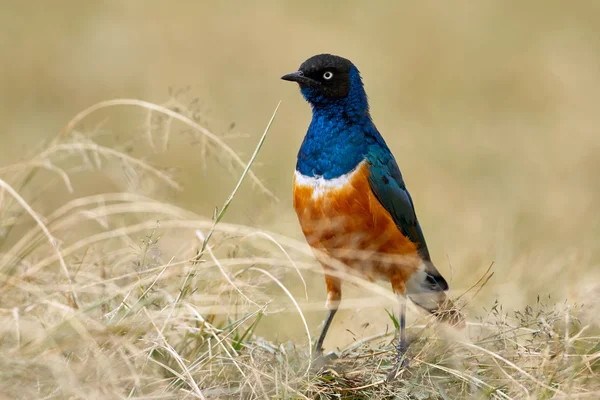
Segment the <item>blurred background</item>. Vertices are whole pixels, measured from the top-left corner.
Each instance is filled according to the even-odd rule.
[[[415,203],[434,260],[457,294],[470,287],[494,261],[494,276],[472,305],[474,315],[497,299],[507,308],[520,307],[540,296],[552,295],[552,301],[597,302],[600,273],[600,131],[600,45],[600,2],[528,1],[493,0],[482,2],[395,1],[372,3],[357,1],[194,1],[167,2],[147,1],[106,1],[2,2],[0,48],[3,60],[0,77],[0,165],[17,163],[41,150],[81,110],[97,102],[114,98],[135,98],[162,104],[175,99],[195,112],[199,122],[221,137],[247,161],[279,100],[283,102],[253,170],[280,201],[276,202],[246,183],[224,220],[257,227],[302,240],[302,236],[291,203],[291,185],[296,155],[310,119],[310,109],[295,86],[278,79],[314,54],[328,52],[350,58],[362,72],[375,122],[395,154]],[[193,134],[180,129],[163,145],[158,134],[154,148],[136,138],[143,136],[144,110],[124,107],[92,115],[77,130],[104,145],[130,152],[171,173],[185,190],[153,194],[207,217],[225,200],[239,178]],[[104,178],[74,178],[74,195],[54,186],[41,187],[32,206],[42,214],[51,212],[71,196],[131,189],[116,170]],[[343,310],[334,330],[358,333],[366,320],[375,326],[387,318],[381,307],[367,310]],[[308,276],[310,301],[319,304],[326,298],[321,276]],[[313,329],[325,313],[316,310],[309,321]],[[280,330],[282,337],[300,327],[294,322]]]

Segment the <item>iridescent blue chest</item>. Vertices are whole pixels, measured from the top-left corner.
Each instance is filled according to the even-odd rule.
[[[298,154],[296,169],[306,176],[321,176],[326,179],[332,179],[343,175],[354,169],[364,159],[366,151],[365,129],[362,124],[349,125],[342,117],[331,118],[325,115],[317,115],[313,119]]]

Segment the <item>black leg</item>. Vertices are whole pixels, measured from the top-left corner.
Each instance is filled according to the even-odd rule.
[[[395,364],[391,372],[388,374],[387,379],[389,381],[394,380],[399,369],[406,368],[408,365],[408,359],[406,353],[408,348],[408,344],[406,338],[405,328],[406,322],[406,298],[402,297],[400,299],[400,306],[398,322],[399,324],[399,338],[397,346],[397,355]]]
[[[405,327],[406,323],[405,319],[406,309],[406,300],[401,300],[399,316],[399,340],[397,346],[397,354],[396,367],[398,367],[404,358],[405,360],[405,354],[408,347],[406,339]]]
[[[324,322],[324,324],[322,330],[315,346],[315,355],[319,357],[322,353],[322,347],[328,330],[335,315],[337,311],[337,308],[333,309],[330,309]]]

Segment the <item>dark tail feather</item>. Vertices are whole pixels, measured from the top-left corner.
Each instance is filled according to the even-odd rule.
[[[429,262],[425,262],[425,270],[426,276],[425,280],[427,285],[429,286],[431,290],[436,291],[440,291],[444,292],[448,290],[449,286],[447,282],[439,272],[432,262],[428,261]]]
[[[462,329],[466,324],[465,319],[460,310],[447,296],[445,292],[449,289],[449,285],[431,261],[425,263],[425,282],[422,282],[418,293],[409,293],[409,297],[415,304],[431,313],[440,321]]]

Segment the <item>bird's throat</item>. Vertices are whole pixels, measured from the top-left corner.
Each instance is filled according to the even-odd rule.
[[[332,179],[343,175],[354,169],[364,158],[366,150],[365,132],[369,129],[370,119],[366,118],[362,121],[358,120],[350,120],[344,115],[343,110],[336,114],[332,114],[330,109],[323,113],[319,110],[314,110],[313,117],[307,133],[298,154],[297,169],[303,176],[321,176],[327,179]]]

